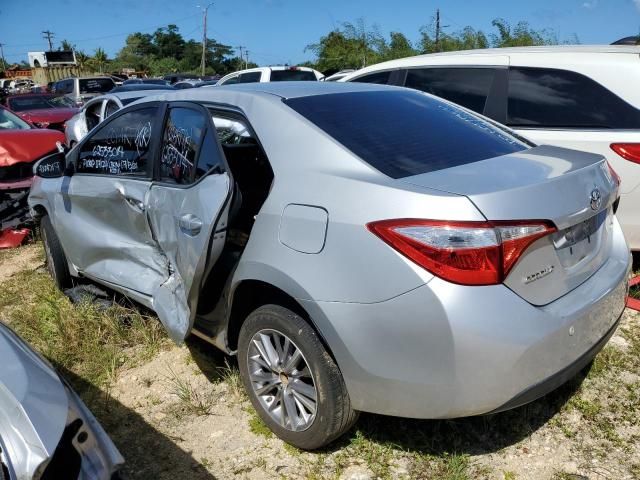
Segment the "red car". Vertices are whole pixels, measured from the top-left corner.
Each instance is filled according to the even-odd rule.
[[[67,97],[53,94],[39,93],[37,94],[21,94],[8,96],[5,101],[5,106],[23,119],[29,122],[39,128],[46,128],[58,130],[64,132],[65,122],[79,111],[74,104],[73,101]]]
[[[32,172],[35,161],[50,153],[57,151],[57,141],[64,143],[64,134],[56,130],[44,129],[37,129],[8,110],[0,106],[0,248],[19,245],[29,231],[15,229],[29,224],[30,217],[28,212],[27,199],[33,176]]]

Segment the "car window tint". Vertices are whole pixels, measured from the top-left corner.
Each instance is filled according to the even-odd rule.
[[[149,107],[128,112],[106,123],[83,143],[80,151],[77,166],[77,173],[148,177],[149,151],[153,129],[156,123],[155,117],[158,107]]]
[[[494,78],[495,70],[488,68],[421,68],[408,70],[405,86],[423,91],[441,97],[482,114]]]
[[[318,81],[313,71],[304,70],[300,70],[293,68],[292,69],[282,70],[271,70],[270,80],[273,82],[282,81]]]
[[[198,111],[186,108],[175,107],[170,109],[163,135],[160,160],[160,181],[181,184],[187,184],[192,182],[194,178],[194,167],[198,150],[203,137],[206,124],[204,114]]]
[[[214,136],[210,131],[208,135],[206,133],[198,159],[196,169],[195,180],[197,180],[206,174],[211,171],[215,171],[219,173],[223,172],[225,169],[220,150]]]
[[[110,99],[107,103],[105,110],[105,118],[106,118],[110,116],[119,110],[119,106],[118,105],[115,101],[111,100]]]
[[[640,128],[640,111],[632,106],[598,83],[584,75],[564,70],[536,68],[512,67],[509,72],[509,84],[507,124],[511,126],[570,128],[618,128],[623,129]]]
[[[388,91],[353,92],[292,98],[283,101],[377,170],[393,178],[400,178],[458,166],[527,149],[524,143],[474,114],[450,104],[416,91],[408,90],[392,90]]]
[[[255,83],[260,82],[261,77],[262,73],[260,72],[250,72],[248,73],[240,74],[237,83]]]
[[[388,84],[391,73],[391,71],[386,71],[382,72],[378,72],[370,74],[355,78],[356,79],[350,80],[353,82],[369,83],[376,84]]]
[[[238,83],[239,79],[239,76],[233,76],[235,77],[230,77],[230,78],[221,83],[221,85],[227,85],[234,84]]]

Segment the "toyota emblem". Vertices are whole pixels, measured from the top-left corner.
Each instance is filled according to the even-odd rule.
[[[602,202],[602,196],[600,190],[596,187],[591,191],[590,196],[590,203],[591,209],[595,211],[600,209]]]

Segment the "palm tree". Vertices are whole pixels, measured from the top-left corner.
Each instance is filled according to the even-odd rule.
[[[95,53],[93,59],[98,66],[101,74],[102,72],[103,74],[103,66],[108,62],[108,58],[106,52],[100,47],[95,50]]]
[[[76,62],[78,67],[82,70],[87,64],[90,60],[90,58],[87,54],[82,51],[76,51],[75,54]]]

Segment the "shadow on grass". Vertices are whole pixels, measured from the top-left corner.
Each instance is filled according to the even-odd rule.
[[[129,480],[142,479],[167,480],[179,479],[216,480],[212,474],[187,452],[176,445],[175,440],[167,436],[152,426],[140,415],[122,404],[106,393],[72,372],[59,365],[55,365],[58,371],[72,386],[99,421],[126,460],[122,478]]]
[[[578,390],[591,368],[591,364],[565,384],[549,394],[531,403],[512,410],[496,414],[445,420],[421,420],[390,417],[363,413],[352,431],[344,437],[328,447],[325,451],[332,452],[347,446],[358,435],[375,442],[399,448],[406,451],[435,455],[454,454],[465,454],[474,455],[492,453],[519,442],[529,436],[548,422],[570,399]]]

